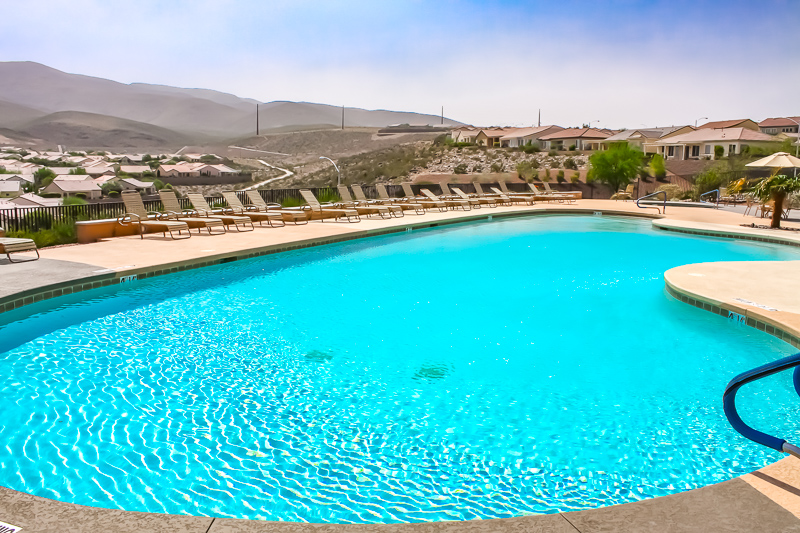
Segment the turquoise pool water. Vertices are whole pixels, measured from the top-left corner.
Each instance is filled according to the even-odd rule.
[[[664,495],[725,480],[775,461],[780,455],[743,439],[728,426],[722,412],[722,390],[734,374],[793,352],[792,347],[760,332],[676,301],[664,292],[663,272],[674,266],[702,261],[800,259],[796,250],[757,243],[685,236],[652,230],[649,222],[617,218],[559,216],[478,223],[369,239],[238,262],[64,297],[0,316],[0,485],[38,495],[77,503],[130,510],[311,522],[387,522],[492,518],[590,508]],[[744,419],[789,438],[798,436],[798,403],[787,374],[743,389],[739,395]]]

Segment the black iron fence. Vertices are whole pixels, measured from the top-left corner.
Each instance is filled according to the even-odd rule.
[[[54,224],[63,223],[73,224],[77,221],[109,219],[116,219],[126,212],[123,201],[104,201],[97,203],[90,203],[79,205],[53,206],[40,207],[36,206],[17,206],[13,208],[0,208],[0,226],[7,231],[26,231],[33,232],[51,228]],[[298,189],[264,189],[258,191],[262,198],[268,203],[295,205],[300,205],[304,203]],[[322,201],[333,198],[338,198],[338,190],[334,187],[308,188]],[[158,197],[148,196],[143,199],[147,210],[156,212],[164,210]],[[435,194],[441,194],[441,187],[436,184],[411,185],[414,192],[418,196],[420,189],[426,188]],[[404,193],[401,185],[388,184],[386,188],[389,195],[393,197],[403,197]],[[211,207],[219,207],[227,205],[221,196],[209,196],[205,198]],[[379,197],[375,186],[362,186],[365,196],[371,200]],[[529,191],[526,183],[508,183],[507,187],[513,192]],[[458,187],[467,194],[476,192],[474,186],[470,183],[451,184]],[[573,190],[580,190],[588,187],[584,184],[562,184],[570,186],[561,188]],[[179,198],[181,208],[191,208],[191,204],[187,198]],[[236,191],[243,204],[249,204],[245,191]],[[497,183],[481,184],[485,192],[489,192],[491,187],[499,187]],[[584,191],[584,197],[596,196],[588,193],[592,191]],[[553,187],[558,190],[558,186]]]

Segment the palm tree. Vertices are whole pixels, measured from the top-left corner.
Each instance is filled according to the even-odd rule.
[[[771,228],[780,228],[780,223],[784,202],[788,195],[794,192],[800,191],[800,178],[774,174],[761,180],[753,187],[752,192],[763,202],[771,200],[774,202],[771,223]]]

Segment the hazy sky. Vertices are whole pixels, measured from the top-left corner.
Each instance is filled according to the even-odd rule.
[[[569,126],[594,121],[592,125],[627,128],[691,123],[703,116],[711,120],[800,115],[800,0],[533,1],[381,0],[356,1],[292,0],[1,0],[0,5],[0,60],[31,60],[69,72],[98,76],[122,82],[143,82],[215,89],[265,101],[290,100],[438,114],[442,104],[448,117],[479,125],[531,125],[542,109],[542,122]]]

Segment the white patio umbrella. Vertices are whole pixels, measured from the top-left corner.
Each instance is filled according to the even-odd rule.
[[[771,168],[776,169],[775,172],[784,168],[800,168],[800,159],[785,152],[778,152],[771,155],[747,164],[745,165],[749,167]]]

